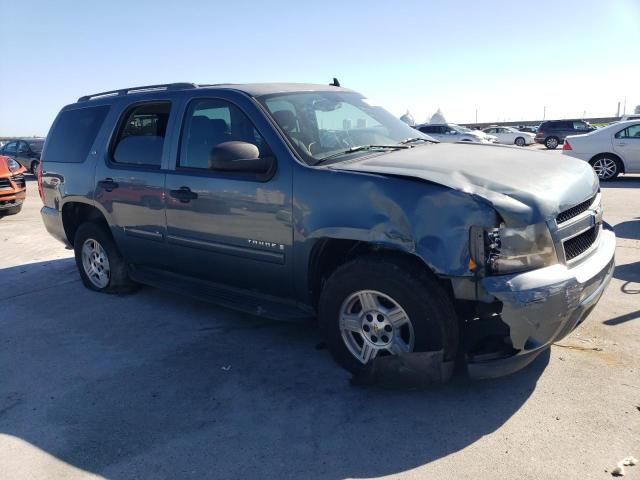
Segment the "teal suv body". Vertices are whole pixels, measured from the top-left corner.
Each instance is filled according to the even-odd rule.
[[[464,362],[475,377],[496,376],[520,369],[582,322],[602,295],[614,268],[615,234],[603,223],[598,180],[587,163],[570,159],[560,163],[548,154],[495,145],[442,144],[408,126],[360,94],[341,87],[300,84],[198,85],[182,83],[126,89],[86,96],[63,108],[52,126],[43,149],[39,188],[43,199],[42,218],[50,234],[73,247],[80,276],[87,287],[100,292],[128,292],[140,283],[166,288],[252,313],[282,319],[316,319],[335,361],[354,374],[369,373],[378,366],[427,356],[442,380],[449,377],[455,359]]]

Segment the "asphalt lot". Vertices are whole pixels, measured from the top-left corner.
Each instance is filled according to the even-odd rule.
[[[605,479],[620,458],[640,453],[640,176],[629,176],[603,186],[605,217],[618,233],[617,268],[609,289],[586,323],[524,371],[502,379],[474,382],[460,375],[447,385],[427,390],[406,391],[353,387],[325,350],[316,350],[317,332],[307,325],[266,321],[147,287],[128,297],[95,294],[81,285],[70,251],[47,235],[39,217],[40,202],[35,183],[30,176],[28,200],[21,214],[0,219],[0,479],[74,479],[100,477],[119,479],[225,478],[326,479],[396,477],[419,479]],[[640,466],[627,468],[627,479],[640,479]]]

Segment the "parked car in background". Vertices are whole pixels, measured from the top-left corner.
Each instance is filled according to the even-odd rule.
[[[640,173],[640,119],[622,122],[618,122],[584,135],[566,137],[562,153],[589,162],[600,179],[604,181],[615,179],[621,173]]]
[[[7,214],[16,214],[20,212],[23,202],[26,197],[26,182],[23,174],[25,169],[12,158],[5,156],[0,156],[0,216]]]
[[[596,305],[614,272],[615,234],[603,224],[599,182],[587,164],[534,151],[484,145],[434,142],[356,92],[333,85],[283,84],[218,85],[173,84],[135,88],[85,96],[62,109],[51,127],[38,173],[39,190],[44,204],[41,213],[46,229],[56,238],[74,247],[76,263],[83,284],[91,290],[107,293],[131,291],[137,282],[166,288],[265,316],[303,320],[317,316],[317,326],[337,363],[356,375],[374,374],[378,365],[406,367],[400,356],[426,363],[439,381],[449,379],[456,359],[463,359],[474,377],[506,375],[523,367],[583,322]]]
[[[494,126],[496,127],[490,127],[483,130],[485,133],[497,137],[497,143],[512,145],[513,144],[520,146],[531,145],[534,141],[535,134],[522,132],[512,127]]]
[[[563,143],[566,136],[588,133],[596,129],[587,122],[582,120],[555,120],[542,122],[536,133],[535,142],[543,144],[549,149],[554,149]]]
[[[481,131],[476,131],[454,124],[423,124],[413,127],[422,132],[434,138],[439,141],[448,143],[455,142],[490,143],[495,143],[495,137],[491,137]]]
[[[15,160],[24,167],[28,171],[35,175],[39,164],[44,141],[45,139],[37,138],[35,139],[24,139],[12,140],[0,148],[0,155],[6,155]]]
[[[624,115],[622,116],[620,121],[623,122],[629,120],[640,120],[640,114],[627,114],[629,115]]]

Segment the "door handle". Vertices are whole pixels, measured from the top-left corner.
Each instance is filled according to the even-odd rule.
[[[117,188],[119,186],[117,182],[116,182],[111,178],[106,178],[106,179],[98,181],[98,186],[102,187],[105,191],[110,192]]]
[[[615,145],[620,146],[625,146],[627,145],[626,142],[619,142]]]
[[[193,200],[198,198],[198,194],[194,192],[187,186],[183,186],[176,190],[170,190],[170,196],[177,199],[183,203],[187,203]]]

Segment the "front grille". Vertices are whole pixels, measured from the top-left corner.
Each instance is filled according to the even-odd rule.
[[[599,225],[596,225],[582,233],[564,242],[565,257],[567,261],[569,261],[577,257],[588,250],[595,242],[597,238]]]
[[[587,200],[569,209],[564,211],[557,215],[556,219],[556,223],[559,224],[563,223],[579,215],[587,210],[591,206],[595,199],[595,195]]]
[[[11,188],[11,184],[9,178],[0,178],[0,188]]]
[[[26,184],[25,178],[23,174],[14,175],[11,179],[14,183],[15,182],[18,188],[23,188],[27,185]]]

